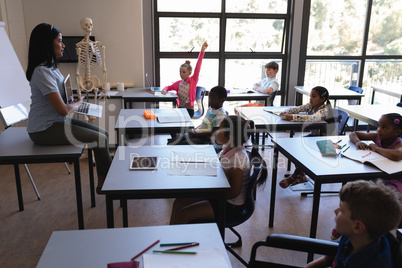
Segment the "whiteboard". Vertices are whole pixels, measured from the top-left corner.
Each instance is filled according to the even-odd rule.
[[[23,120],[27,118],[29,109],[31,90],[23,69],[14,50],[5,30],[5,23],[0,21],[0,121],[6,127]]]
[[[16,105],[30,101],[31,92],[29,84],[27,80],[23,69],[13,48],[11,43],[5,30],[5,23],[0,21],[0,108],[4,108],[9,106]]]

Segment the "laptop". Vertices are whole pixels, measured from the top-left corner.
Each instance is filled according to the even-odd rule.
[[[73,112],[86,115],[90,116],[101,117],[102,117],[103,106],[90,103],[86,102],[83,102],[78,109]],[[68,103],[72,102],[74,99],[72,88],[70,75],[68,74],[64,81],[64,85],[66,98],[67,102]]]
[[[162,91],[160,87],[153,87],[148,75],[148,73],[145,74],[147,82],[151,92],[160,92]]]

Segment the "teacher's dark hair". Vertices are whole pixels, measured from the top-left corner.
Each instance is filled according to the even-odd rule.
[[[58,36],[61,31],[54,26],[46,23],[41,23],[34,28],[31,33],[29,44],[28,61],[28,65],[26,73],[26,77],[28,81],[30,81],[35,68],[43,63],[46,67],[57,67],[58,61],[54,49],[54,41]]]

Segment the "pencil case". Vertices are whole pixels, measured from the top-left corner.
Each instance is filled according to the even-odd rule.
[[[156,116],[153,111],[149,110],[144,110],[144,117],[147,119],[155,119],[156,117]]]
[[[336,156],[337,154],[334,145],[331,140],[321,140],[316,142],[322,155],[325,156]]]
[[[138,268],[139,266],[139,262],[137,261],[131,261],[129,262],[123,262],[111,263],[107,264],[107,268]]]

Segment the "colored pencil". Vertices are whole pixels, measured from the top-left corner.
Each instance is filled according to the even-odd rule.
[[[135,261],[133,260],[135,259],[141,255],[155,245],[161,241],[159,240],[156,241],[145,249],[136,255],[131,259],[131,261]]]
[[[168,250],[163,251],[157,250],[152,251],[155,253],[161,253],[176,254],[196,254],[197,252],[181,251],[166,251]]]
[[[166,246],[177,246],[188,245],[196,243],[197,242],[181,242],[179,243],[161,243],[160,245],[161,247]]]
[[[197,242],[187,245],[182,246],[169,249],[164,250],[166,251],[172,251],[186,248],[196,246],[200,245],[198,244],[200,243]]]

